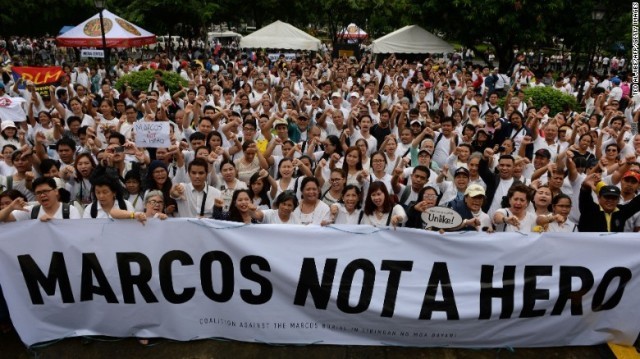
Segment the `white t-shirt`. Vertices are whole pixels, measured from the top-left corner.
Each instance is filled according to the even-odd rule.
[[[389,226],[392,225],[390,221],[389,216],[393,217],[394,216],[399,215],[403,217],[401,222],[402,224],[406,223],[407,219],[407,215],[403,208],[399,205],[395,205],[390,213],[386,214],[379,218],[374,214],[370,215],[364,214],[362,219],[361,224],[368,224],[376,227],[380,227],[387,226],[387,222],[389,221]]]
[[[315,209],[311,213],[305,214],[302,213],[301,210],[302,205],[299,205],[294,211],[292,215],[296,217],[300,224],[315,224],[319,225],[324,221],[330,221],[330,207],[323,202],[318,200]]]
[[[16,221],[28,220],[31,219],[31,213],[34,206],[27,206],[26,211],[16,210],[12,211],[12,214]],[[78,210],[74,206],[70,206],[69,211],[69,219],[78,219],[82,218]],[[61,202],[59,206],[53,217],[55,219],[63,219],[62,210],[63,206]],[[37,218],[40,219],[46,214],[44,209],[41,207],[38,214]]]
[[[97,214],[95,218],[111,218],[111,215],[103,210],[100,203],[98,201],[97,203]],[[85,209],[82,218],[93,218],[91,215],[91,210],[92,204],[89,204]],[[126,208],[127,212],[128,211],[134,212],[134,208],[133,206],[129,201],[125,200]],[[114,208],[119,208],[118,201],[116,200],[114,204]]]
[[[536,214],[532,212],[527,211],[524,219],[520,220],[520,224],[519,228],[516,227],[509,224],[505,224],[501,223],[496,225],[496,232],[522,232],[526,233],[531,232],[533,228],[536,224],[537,216]],[[509,209],[501,208],[496,211],[496,213],[502,213],[506,217],[512,216],[513,214]]]
[[[287,222],[283,222],[279,216],[278,214],[278,210],[276,209],[265,209],[267,210],[263,210],[264,217],[261,223],[266,224],[300,224],[300,223],[297,217],[292,214]]]

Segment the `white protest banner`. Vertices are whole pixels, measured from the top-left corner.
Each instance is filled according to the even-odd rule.
[[[104,50],[85,49],[81,49],[81,58],[104,58]]]
[[[271,62],[276,62],[279,58],[281,54],[282,53],[271,53],[267,54],[268,57]],[[286,61],[290,61],[297,58],[295,53],[284,53],[281,55],[284,55]]]
[[[155,337],[188,340],[221,337],[250,342],[323,344],[479,347],[522,347],[592,345],[609,341],[629,345],[635,340],[640,330],[639,309],[640,242],[636,233],[605,235],[594,233],[531,234],[470,232],[438,234],[434,232],[400,228],[396,230],[359,226],[240,225],[228,222],[189,219],[149,220],[145,226],[136,221],[86,220],[29,221],[4,224],[0,241],[0,280],[17,333],[27,345],[59,338],[88,335]]]
[[[134,123],[135,143],[137,147],[144,147],[165,148],[170,146],[170,126],[169,122],[163,121],[150,122],[144,121],[139,121]]]

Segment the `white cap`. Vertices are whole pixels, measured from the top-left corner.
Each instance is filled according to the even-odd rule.
[[[15,121],[7,120],[6,121],[2,121],[2,122],[0,125],[0,132],[5,130],[5,129],[10,127],[15,128],[17,128],[14,122]]]
[[[360,96],[358,92],[352,92],[350,95],[350,97],[356,97],[354,98],[359,99]]]

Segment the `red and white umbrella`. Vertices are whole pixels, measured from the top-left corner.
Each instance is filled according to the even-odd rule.
[[[107,10],[103,10],[103,18],[106,42],[107,48],[120,48],[137,47],[158,42],[155,35],[115,15]],[[56,38],[57,46],[66,47],[103,47],[100,18],[98,13],[84,22]]]
[[[338,35],[337,33],[338,38],[349,39],[364,39],[368,37],[368,34],[363,30],[353,23],[351,23],[345,28],[338,32]]]

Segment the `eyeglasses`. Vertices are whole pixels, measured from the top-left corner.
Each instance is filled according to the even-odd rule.
[[[46,190],[36,191],[35,193],[36,197],[42,196],[43,195],[47,195],[52,191],[55,189],[48,189]]]
[[[436,199],[437,197],[437,195],[433,194],[425,194],[424,196],[423,194],[423,199]]]
[[[154,200],[150,200],[146,203],[153,205],[152,206],[160,205],[164,205],[164,202],[162,201]]]

